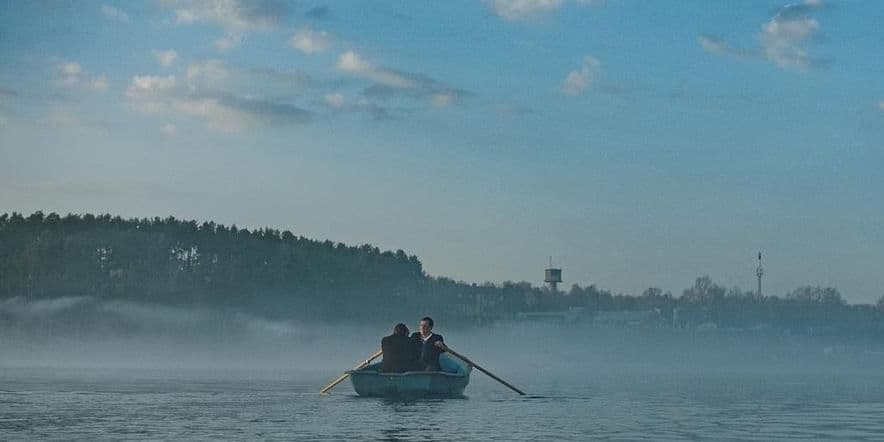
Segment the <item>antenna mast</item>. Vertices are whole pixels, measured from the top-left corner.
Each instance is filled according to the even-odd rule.
[[[762,278],[764,271],[762,265],[762,255],[760,251],[758,253],[758,262],[756,272],[758,286],[757,291],[757,295],[760,299],[762,296]]]

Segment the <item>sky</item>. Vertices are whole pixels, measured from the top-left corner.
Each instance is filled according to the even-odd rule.
[[[428,274],[472,282],[528,281],[540,285],[549,258],[563,270],[564,286],[595,284],[618,293],[638,294],[652,285],[679,294],[699,276],[708,275],[720,285],[754,290],[757,251],[764,253],[764,293],[783,295],[801,285],[835,286],[850,303],[872,303],[884,292],[884,1],[737,1],[514,0],[357,2],[209,0],[105,1],[0,1],[0,212],[109,213],[126,217],[172,216],[256,228],[268,226],[311,238],[377,246],[418,255]]]

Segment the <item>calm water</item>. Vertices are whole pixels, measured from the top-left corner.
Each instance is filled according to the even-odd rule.
[[[0,440],[48,439],[240,439],[331,440],[695,440],[714,439],[739,440],[884,440],[884,375],[703,373],[683,374],[613,374],[580,376],[567,370],[548,376],[527,375],[514,370],[499,372],[530,394],[522,398],[475,372],[466,398],[402,402],[356,397],[347,381],[328,396],[320,396],[316,391],[336,374],[328,371],[210,371],[189,369],[123,370],[0,368]]]

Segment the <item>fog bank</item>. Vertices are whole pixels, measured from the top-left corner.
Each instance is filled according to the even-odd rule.
[[[0,301],[0,367],[109,368],[192,368],[226,370],[263,370],[334,373],[348,369],[378,349],[381,337],[390,333],[393,324],[375,322],[363,317],[360,322],[319,325],[273,320],[221,309],[175,307],[123,301],[107,301],[89,297],[71,297],[31,302],[18,298]],[[623,374],[783,373],[829,373],[836,375],[876,373],[884,363],[884,345],[879,342],[823,338],[731,335],[717,331],[702,332],[665,329],[632,330],[595,328],[579,324],[522,323],[456,328],[438,322],[435,330],[443,335],[450,346],[491,370],[529,381],[535,377],[593,377]],[[419,318],[401,318],[414,331]]]

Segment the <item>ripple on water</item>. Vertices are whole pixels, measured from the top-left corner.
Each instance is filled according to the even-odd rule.
[[[123,380],[48,376],[39,383],[32,373],[19,380],[14,373],[5,372],[0,397],[0,439],[202,439],[359,440],[369,439],[390,441],[461,440],[667,440],[724,439],[738,440],[807,439],[842,440],[880,440],[884,431],[884,378],[866,379],[832,376],[788,382],[762,376],[669,377],[638,382],[627,377],[568,383],[561,380],[522,382],[531,395],[519,396],[495,384],[477,379],[468,389],[466,398],[399,401],[356,397],[345,383],[330,395],[320,395],[314,390],[326,379],[293,382],[284,378],[267,379],[202,376],[195,380],[178,372],[159,383],[155,376],[143,379],[128,377]]]

